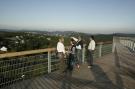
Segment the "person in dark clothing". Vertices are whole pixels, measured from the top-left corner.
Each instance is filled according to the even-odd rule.
[[[71,42],[71,44],[69,52],[69,58],[67,62],[67,70],[68,70],[72,71],[75,63],[75,55],[76,51],[75,53],[76,48],[75,43],[76,43],[72,38],[70,42]]]

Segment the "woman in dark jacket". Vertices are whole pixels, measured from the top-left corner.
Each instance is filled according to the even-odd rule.
[[[67,62],[67,69],[71,71],[72,71],[75,63],[75,55],[76,51],[75,53],[76,47],[75,43],[77,43],[72,39],[71,38],[70,44],[71,44],[69,52],[69,58]]]

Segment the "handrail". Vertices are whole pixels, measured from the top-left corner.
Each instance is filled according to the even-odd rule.
[[[57,49],[55,48],[45,48],[47,49],[42,49],[32,50],[26,51],[16,52],[8,53],[4,53],[0,54],[0,58],[7,58],[12,57],[23,56],[28,55],[41,53],[55,51]],[[106,41],[108,42],[99,42],[95,44],[99,45],[103,44],[101,45],[105,44],[109,44],[113,42],[110,41]],[[66,49],[68,47],[67,45]]]
[[[47,73],[51,73],[50,72],[58,69],[58,65],[55,64],[58,64],[56,60],[57,60],[56,56],[54,57],[53,58],[52,52],[55,52],[56,48],[48,48],[46,49],[42,49],[26,51],[19,52],[9,53],[0,54],[0,79],[1,77],[0,82],[0,88],[4,87],[5,86],[9,86],[11,84],[24,79],[31,78],[35,76]],[[8,60],[6,59],[4,58],[8,58]],[[56,62],[53,62],[54,61]]]
[[[135,51],[135,37],[119,37],[119,40],[121,44],[129,48],[133,51]]]
[[[26,55],[35,54],[47,52],[50,52],[56,50],[56,48],[48,48],[46,49],[40,49],[36,50],[24,51],[18,52],[8,53],[0,54],[0,58],[7,58],[11,57],[22,56]]]

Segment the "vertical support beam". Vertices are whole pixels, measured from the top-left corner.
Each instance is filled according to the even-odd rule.
[[[135,42],[133,42],[132,49],[134,52],[135,50]]]
[[[128,47],[129,41],[128,43],[128,39],[127,41],[126,39],[127,43],[126,47]]]
[[[51,54],[49,50],[48,52],[48,73],[52,72],[51,71]]]
[[[127,39],[126,42],[126,48],[128,44],[128,43]]]
[[[99,57],[103,56],[102,55],[102,47],[103,43],[101,42],[99,45]]]
[[[126,40],[124,40],[124,46],[126,46]]]
[[[128,39],[128,48],[130,48],[130,41]]]
[[[85,58],[86,49],[85,48],[86,44],[83,45],[82,54],[82,61],[84,64]]]
[[[133,41],[131,41],[130,48],[132,51],[133,49],[132,50],[133,45]]]
[[[116,44],[115,39],[117,38],[113,37],[113,41],[112,52],[113,54],[115,52],[115,48]]]
[[[128,46],[127,46],[129,49],[130,45],[130,41],[128,39]]]
[[[124,46],[126,46],[126,40],[124,40]]]

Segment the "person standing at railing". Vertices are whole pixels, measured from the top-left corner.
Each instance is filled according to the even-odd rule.
[[[71,45],[69,51],[68,50],[69,56],[67,62],[67,70],[72,71],[75,63],[75,59],[76,49],[76,44],[75,46],[76,42],[72,37],[70,43]]]
[[[93,55],[95,48],[95,43],[94,36],[92,36],[91,35],[90,40],[88,47],[88,52],[89,56],[88,61],[88,68],[92,68],[93,64]]]
[[[65,71],[66,65],[64,60],[65,52],[64,39],[65,38],[61,37],[60,36],[59,41],[57,44],[57,49],[58,55],[60,62],[59,67],[60,73],[63,73]]]
[[[79,35],[78,40],[78,41],[76,45],[77,53],[77,57],[78,63],[77,67],[79,68],[80,66],[81,63],[82,65],[82,53],[83,43],[81,37]]]

